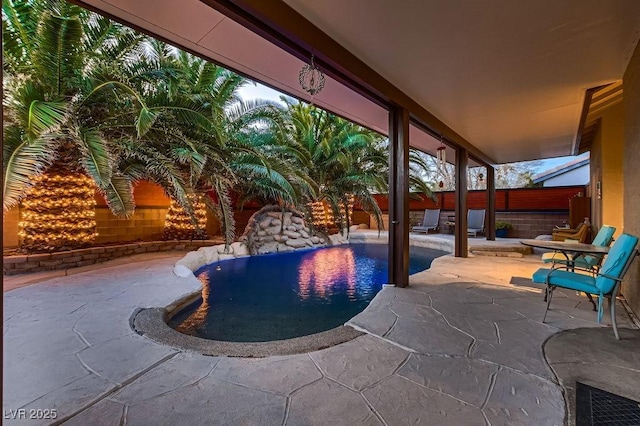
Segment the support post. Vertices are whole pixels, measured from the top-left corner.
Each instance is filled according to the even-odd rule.
[[[455,257],[468,257],[468,238],[467,231],[468,227],[467,216],[467,182],[468,152],[463,148],[456,149],[456,187],[455,194],[456,198],[455,211],[455,249],[454,251]]]
[[[495,240],[496,206],[495,172],[495,169],[490,165],[486,165],[487,175],[487,183],[486,198],[487,212],[486,239],[489,240]]]
[[[389,246],[388,258],[389,262],[388,282],[398,287],[404,287],[408,286],[409,270],[409,143],[409,112],[404,108],[392,108],[389,114]]]

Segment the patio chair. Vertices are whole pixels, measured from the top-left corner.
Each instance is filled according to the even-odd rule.
[[[472,235],[477,238],[478,233],[484,234],[485,224],[485,209],[469,209],[468,212],[467,224],[468,228],[468,235]]]
[[[603,257],[598,255],[581,254],[567,258],[564,254],[557,252],[552,253],[544,253],[541,260],[545,263],[560,263],[566,265],[568,268],[570,265],[588,270],[597,269],[601,262]],[[600,229],[593,241],[592,244],[598,246],[606,247],[611,244],[616,228],[608,225],[603,225]]]
[[[421,232],[428,233],[429,230],[437,230],[439,227],[440,209],[426,209],[422,223],[412,228],[412,232]]]
[[[592,275],[584,274],[554,267],[550,268],[540,268],[533,274],[532,281],[536,283],[546,284],[548,298],[542,323],[546,320],[547,313],[552,299],[554,289],[559,287],[582,292],[598,296],[597,320],[600,324],[603,314],[603,301],[605,297],[609,299],[609,307],[615,336],[619,341],[615,312],[615,303],[621,282],[624,276],[638,252],[638,237],[623,233],[614,244],[605,259],[600,269]]]
[[[577,228],[573,229],[564,230],[560,230],[552,232],[552,241],[558,241],[575,240],[581,243],[586,243],[588,238],[590,229],[590,225],[584,223],[580,223]]]

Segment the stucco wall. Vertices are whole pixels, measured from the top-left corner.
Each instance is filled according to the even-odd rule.
[[[593,142],[591,143],[590,160],[590,170],[591,176],[588,194],[591,198],[591,221],[594,226],[599,229],[603,224],[602,201],[602,197],[598,196],[597,187],[598,183],[602,184],[602,157],[601,153],[602,139],[602,133],[600,129],[595,136]]]
[[[640,196],[638,172],[640,168],[640,43],[638,43],[623,78],[623,89],[625,116],[624,131],[624,160],[623,164],[624,176],[624,228],[625,232],[640,236]],[[623,285],[623,294],[636,314],[640,316],[640,260],[636,258]]]
[[[601,126],[602,138],[602,179],[601,183],[602,203],[602,215],[603,224],[614,226],[619,230],[623,230],[624,194],[623,159],[624,155],[624,111],[623,102],[606,111],[602,118]]]

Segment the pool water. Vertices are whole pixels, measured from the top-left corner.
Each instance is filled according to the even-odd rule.
[[[387,246],[375,244],[351,244],[342,246],[242,258],[223,261],[204,266],[194,273],[203,284],[202,299],[179,311],[170,321],[168,325],[183,333],[213,340],[243,342],[255,342],[288,339],[328,330],[340,326],[363,310],[387,281]],[[415,273],[429,268],[433,259],[446,253],[435,250],[411,247],[410,254],[410,273]]]

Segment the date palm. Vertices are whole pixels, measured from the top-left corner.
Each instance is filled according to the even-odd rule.
[[[380,228],[382,224],[382,213],[373,195],[377,193],[384,193],[388,191],[388,142],[384,136],[310,105],[288,101],[289,135],[288,144],[296,154],[299,164],[318,185],[318,194],[309,201],[325,201],[330,207],[337,225],[341,228],[350,227],[349,209],[353,198],[367,212],[372,215]],[[429,166],[413,150],[410,154],[410,165],[413,172],[410,176],[410,185],[413,190],[433,196],[428,185],[420,179],[417,172]]]
[[[259,100],[243,101],[238,94],[238,89],[248,83],[245,78],[187,53],[169,49],[162,43],[154,42],[151,50],[156,52],[156,61],[162,62],[169,73],[149,75],[149,79],[154,79],[154,87],[160,87],[173,98],[184,97],[194,103],[210,120],[211,128],[182,129],[186,137],[193,141],[194,151],[183,152],[190,159],[183,164],[185,174],[196,192],[201,194],[208,193],[214,196],[204,198],[205,203],[220,221],[225,241],[230,242],[235,238],[235,225],[233,217],[232,191],[242,195],[242,202],[254,198],[270,202],[277,200],[285,204],[298,204],[301,192],[310,186],[308,178],[282,158],[275,133],[284,127],[282,108],[271,102]]]
[[[3,4],[3,54],[6,59],[4,73],[7,90],[5,101],[7,112],[4,145],[4,193],[3,206],[5,210],[16,205],[32,182],[31,178],[51,168],[63,173],[83,173],[88,175],[105,194],[109,205],[116,214],[126,215],[132,210],[131,191],[125,179],[113,171],[110,145],[99,125],[100,113],[108,113],[111,107],[104,104],[104,98],[108,91],[118,90],[127,93],[128,89],[120,82],[99,80],[89,74],[103,62],[125,57],[135,49],[140,37],[129,30],[65,2],[23,1],[5,0]]]
[[[189,102],[173,100],[146,87],[125,71],[143,56],[146,37],[105,18],[63,1],[32,0],[28,1],[4,0],[3,5],[3,41],[6,119],[3,158],[4,210],[14,207],[35,182],[34,177],[49,173],[65,176],[87,175],[104,195],[108,205],[115,215],[127,217],[133,213],[132,183],[138,179],[151,179],[161,184],[169,194],[188,205],[188,185],[176,168],[175,153],[154,149],[151,143],[182,138],[179,127],[208,127],[209,120]]]

